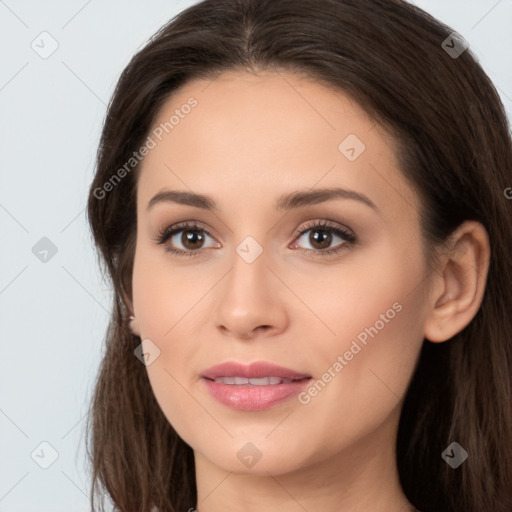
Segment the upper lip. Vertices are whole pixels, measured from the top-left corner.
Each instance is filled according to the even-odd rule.
[[[295,380],[312,377],[308,374],[303,373],[268,362],[262,361],[254,362],[248,365],[240,364],[242,363],[228,361],[211,367],[202,372],[201,376],[212,380],[218,377],[234,377],[236,376],[248,378],[260,378],[273,376],[283,378]]]

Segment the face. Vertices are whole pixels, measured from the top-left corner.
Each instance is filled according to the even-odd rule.
[[[152,128],[150,149],[141,166],[137,191],[137,237],[133,276],[133,310],[148,358],[147,371],[154,394],[165,416],[194,453],[225,471],[282,474],[321,462],[363,446],[389,444],[395,435],[402,401],[423,343],[427,280],[418,215],[419,199],[401,175],[390,136],[345,95],[294,74],[225,72],[213,81],[199,80],[188,83],[163,105]],[[201,376],[208,368],[227,361],[248,365],[254,362],[270,362],[307,377],[299,381],[262,386],[270,380],[243,384],[214,383]],[[189,203],[182,198],[157,195],[168,190],[208,196],[210,201]],[[277,370],[263,369],[267,376],[280,376]],[[247,455],[262,458],[251,466]],[[317,192],[341,188],[338,194]],[[167,122],[167,132],[160,127]]]

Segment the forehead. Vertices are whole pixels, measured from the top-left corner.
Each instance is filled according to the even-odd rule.
[[[149,132],[155,144],[141,163],[138,197],[146,202],[163,187],[217,196],[221,207],[223,202],[239,200],[241,206],[253,196],[269,196],[269,206],[276,196],[300,188],[339,186],[356,190],[371,197],[375,203],[384,205],[394,199],[394,208],[406,209],[418,203],[415,196],[400,172],[391,137],[361,107],[342,92],[333,90],[302,76],[283,72],[264,72],[257,75],[245,72],[225,72],[215,78],[191,81],[174,93],[161,107]]]

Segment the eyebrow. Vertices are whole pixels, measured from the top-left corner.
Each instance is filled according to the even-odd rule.
[[[338,199],[342,199],[355,200],[368,206],[378,212],[379,208],[365,195],[356,191],[339,188],[325,188],[311,191],[297,191],[280,196],[274,204],[274,209],[279,211],[296,209],[302,207],[322,203],[329,200]],[[205,195],[184,191],[162,190],[150,199],[147,206],[147,210],[149,210],[158,203],[172,202],[185,205],[217,212],[218,208],[214,200],[210,197]]]

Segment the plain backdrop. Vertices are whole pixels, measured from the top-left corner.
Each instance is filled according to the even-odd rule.
[[[85,214],[86,197],[94,169],[94,160],[106,107],[120,73],[133,55],[159,27],[181,10],[195,3],[189,0],[128,0],[98,0],[46,1],[0,0],[0,167],[1,171],[0,204],[0,316],[1,320],[0,391],[0,512],[88,512],[89,474],[85,461],[84,434],[85,415],[99,364],[112,298],[108,285],[101,278]],[[415,3],[452,27],[465,38],[498,89],[510,118],[512,114],[512,0],[419,0]]]

